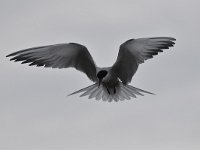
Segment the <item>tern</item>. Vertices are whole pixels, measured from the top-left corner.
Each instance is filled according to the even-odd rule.
[[[144,63],[148,59],[153,58],[153,56],[158,54],[159,52],[163,52],[164,49],[169,49],[169,47],[173,47],[175,43],[173,42],[177,39],[170,37],[151,37],[149,38],[144,38],[132,39],[128,40],[122,44],[120,46],[117,59],[115,63],[110,67],[102,67],[104,68],[97,67],[94,61],[87,48],[81,44],[75,43],[65,43],[45,46],[35,47],[15,52],[8,55],[5,57],[11,57],[10,61],[20,61],[24,64],[27,63],[31,66],[41,66],[55,68],[66,68],[73,67],[78,70],[86,74],[89,79],[94,82],[94,84],[77,91],[68,95],[71,95],[83,92],[80,96],[84,96],[89,95],[88,99],[94,98],[97,100],[109,101],[107,102],[118,101],[134,98],[139,95],[143,96],[144,93],[153,94],[153,93],[137,88],[133,86],[129,85],[140,64]]]

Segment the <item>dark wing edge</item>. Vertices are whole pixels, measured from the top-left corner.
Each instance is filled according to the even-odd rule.
[[[120,47],[117,59],[115,63],[112,67],[112,72],[116,74],[121,80],[124,84],[126,84],[131,81],[133,76],[137,70],[139,64],[144,63],[146,59],[154,58],[152,57],[159,54],[157,53],[163,52],[164,49],[169,49],[169,47],[173,47],[175,43],[172,41],[176,41],[176,39],[171,37],[153,37],[149,38],[145,38],[131,39],[127,41],[120,45]]]
[[[9,60],[17,62],[21,60],[22,64],[28,63],[30,67],[31,66],[35,66],[34,65],[38,67],[41,66],[55,68],[66,68],[73,67],[78,70],[85,73],[88,77],[90,79],[95,82],[96,80],[97,82],[96,73],[96,67],[95,62],[94,62],[92,57],[86,47],[82,45],[75,43],[68,43],[64,44],[60,44],[44,46],[31,48],[15,52],[8,55],[5,57],[13,57]]]

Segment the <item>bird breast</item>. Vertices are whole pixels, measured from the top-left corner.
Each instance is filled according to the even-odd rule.
[[[111,74],[109,71],[108,74],[103,78],[102,83],[104,85],[107,87],[114,87],[119,81],[116,75],[115,74]]]

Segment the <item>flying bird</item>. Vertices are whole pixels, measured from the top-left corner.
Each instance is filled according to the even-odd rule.
[[[154,37],[150,38],[145,38],[131,39],[121,44],[119,50],[117,59],[113,66],[109,67],[102,67],[104,68],[97,67],[93,59],[88,50],[85,46],[77,43],[67,43],[36,47],[18,51],[10,54],[5,57],[13,57],[9,60],[20,61],[23,63],[21,64],[29,63],[29,66],[41,66],[55,68],[64,68],[73,67],[78,70],[86,74],[89,79],[94,82],[94,84],[70,94],[71,95],[83,92],[80,96],[84,96],[89,95],[89,99],[94,98],[97,100],[101,100],[110,102],[113,101],[119,101],[127,99],[136,98],[137,94],[143,96],[144,93],[153,94],[153,93],[134,87],[129,84],[137,70],[139,65],[143,63],[148,59],[152,58],[160,52],[163,52],[164,49],[169,49],[169,47],[173,47],[175,43],[173,42],[177,39],[170,37]]]

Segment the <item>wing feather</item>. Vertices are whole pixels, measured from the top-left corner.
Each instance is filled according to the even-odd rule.
[[[39,67],[40,66],[56,68],[64,68],[73,67],[80,71],[84,72],[92,81],[96,81],[97,80],[96,75],[96,66],[94,62],[92,57],[86,47],[82,45],[74,43],[68,43],[64,44],[60,44],[37,47],[27,49],[15,52],[8,55],[6,56],[9,57],[13,57],[9,60],[20,61],[22,62],[22,64],[29,63],[29,67],[35,65]]]
[[[117,75],[121,80],[124,84],[126,84],[131,81],[132,77],[135,73],[137,71],[138,65],[145,62],[145,60],[152,58],[154,58],[152,57],[159,54],[157,53],[163,52],[164,49],[169,49],[169,47],[173,47],[175,43],[173,41],[177,40],[171,37],[153,37],[151,38],[147,38],[131,39],[123,43],[120,47],[117,59],[115,63],[112,67],[111,71]]]

